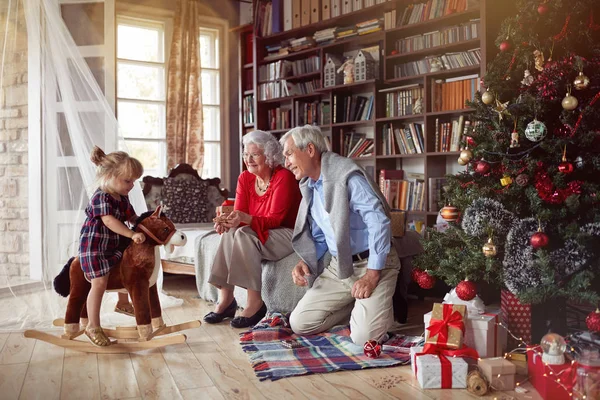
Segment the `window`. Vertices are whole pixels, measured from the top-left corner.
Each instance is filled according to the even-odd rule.
[[[221,100],[221,78],[220,29],[209,27],[202,27],[200,31],[200,53],[203,109],[204,125],[204,164],[201,176],[204,178],[222,177],[221,162],[221,121],[222,117]]]
[[[117,113],[121,134],[130,154],[141,161],[145,175],[162,176],[166,175],[166,70],[165,21],[141,19],[120,15],[117,19]]]

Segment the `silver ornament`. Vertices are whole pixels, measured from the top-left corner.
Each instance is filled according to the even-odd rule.
[[[528,124],[525,130],[525,135],[527,139],[533,142],[537,142],[541,140],[546,136],[547,132],[547,128],[544,123],[541,122],[535,119]]]
[[[577,98],[573,96],[569,93],[567,93],[561,104],[562,104],[563,109],[568,110],[573,110],[578,106],[578,102]]]
[[[533,77],[528,69],[527,68],[524,72],[524,77],[522,81],[521,80],[521,84],[525,86],[529,86],[533,83],[534,79],[534,77]]]
[[[577,156],[574,161],[576,168],[580,169],[584,167],[584,162],[581,156]]]

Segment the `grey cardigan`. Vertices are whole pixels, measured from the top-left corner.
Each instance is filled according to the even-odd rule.
[[[321,156],[321,174],[323,178],[324,204],[325,211],[329,214],[335,236],[338,253],[338,277],[344,280],[353,274],[352,254],[350,245],[349,222],[349,203],[347,183],[350,174],[358,172],[364,176],[379,199],[386,216],[390,217],[389,207],[382,193],[365,171],[352,160],[332,152],[324,152]],[[323,272],[325,266],[319,264],[316,258],[316,248],[313,240],[309,218],[309,208],[313,195],[313,191],[308,185],[309,177],[301,179],[300,188],[303,197],[299,207],[292,240],[292,246],[295,251],[310,268],[309,287],[313,283],[315,278]]]

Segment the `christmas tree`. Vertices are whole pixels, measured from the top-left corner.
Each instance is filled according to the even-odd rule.
[[[596,0],[516,0],[516,14],[503,21],[496,42],[499,54],[487,65],[487,74],[482,80],[483,89],[468,105],[474,109],[471,119],[473,128],[463,140],[465,147],[458,161],[467,170],[447,178],[441,215],[451,221],[445,233],[428,228],[424,241],[425,253],[415,261],[417,267],[453,286],[467,278],[471,281],[485,281],[514,293],[521,302],[535,304],[558,298],[579,300],[597,304],[600,299],[600,6]]]

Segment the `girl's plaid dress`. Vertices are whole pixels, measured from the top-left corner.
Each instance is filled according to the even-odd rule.
[[[104,276],[109,273],[110,269],[119,263],[123,254],[119,247],[119,241],[120,235],[107,228],[101,220],[101,216],[111,215],[124,223],[134,216],[135,212],[132,207],[127,196],[122,196],[120,201],[109,194],[98,189],[93,195],[85,211],[86,219],[81,230],[80,237],[79,255],[82,269],[87,279],[91,279]]]

